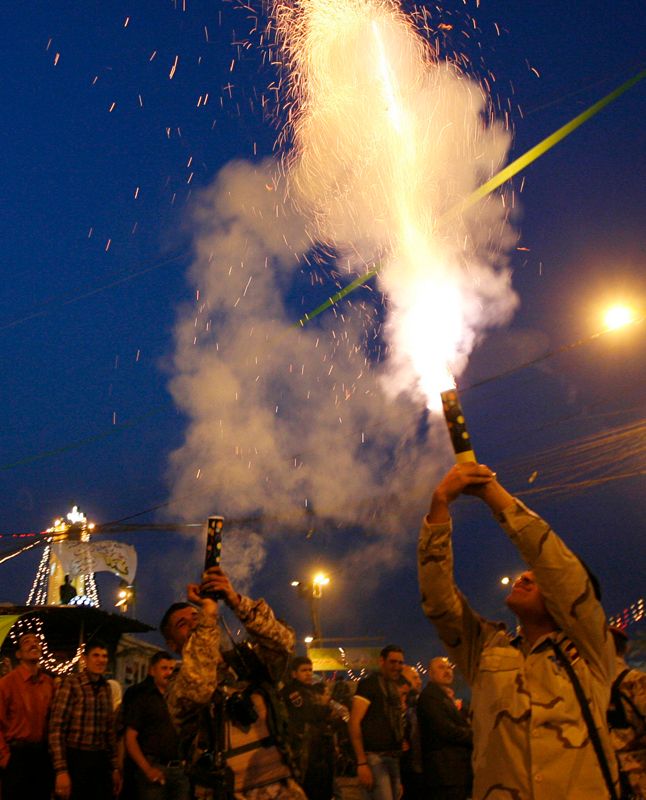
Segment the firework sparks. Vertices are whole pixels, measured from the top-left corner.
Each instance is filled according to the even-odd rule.
[[[430,408],[439,408],[439,394],[463,369],[480,332],[508,319],[516,304],[508,271],[499,263],[500,252],[513,242],[502,203],[492,200],[483,208],[453,216],[448,213],[503,164],[510,134],[489,119],[488,95],[453,63],[440,60],[393,0],[305,0],[290,4],[276,0],[274,11],[278,35],[288,68],[289,118],[286,133],[294,145],[287,159],[291,196],[312,224],[312,236],[333,247],[352,269],[361,273],[366,264],[379,263],[379,280],[388,302],[389,384],[400,390],[420,388]]]

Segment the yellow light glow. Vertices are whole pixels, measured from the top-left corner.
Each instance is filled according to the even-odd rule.
[[[319,586],[319,587],[328,585],[330,581],[329,577],[320,571],[319,573],[315,574],[313,578],[313,582],[314,586]]]
[[[504,576],[506,577],[501,578],[500,583],[505,586],[509,584],[510,583],[510,579],[508,576]]]
[[[307,644],[309,644],[313,642],[313,637],[311,636],[307,636],[304,638],[304,642]]]
[[[604,323],[607,329],[611,330],[619,328],[629,324],[636,320],[636,316],[634,310],[627,306],[618,304],[607,309],[604,315]]]

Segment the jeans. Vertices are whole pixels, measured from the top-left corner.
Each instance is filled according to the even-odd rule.
[[[398,800],[401,790],[399,763],[399,757],[387,756],[371,752],[366,752],[366,759],[373,775],[373,788],[369,791],[363,789],[365,797],[369,800]]]
[[[165,781],[163,785],[149,781],[141,770],[137,769],[135,778],[138,800],[189,800],[189,781],[183,766],[161,766],[151,761],[151,764],[162,770],[165,776]]]

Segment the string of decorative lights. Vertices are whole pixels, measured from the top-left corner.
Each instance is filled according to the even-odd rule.
[[[640,598],[629,606],[616,615],[609,617],[609,624],[624,629],[634,623],[639,622],[645,618],[645,603],[644,598]]]
[[[27,601],[27,605],[43,605],[47,603],[48,580],[49,572],[49,560],[51,549],[49,542],[41,558]],[[52,539],[50,538],[50,544]]]
[[[31,616],[19,619],[12,627],[9,638],[16,647],[19,639],[24,634],[35,634],[41,643],[41,654],[40,665],[45,671],[61,676],[71,672],[82,656],[83,645],[79,644],[73,658],[60,661],[49,650],[43,630],[44,624],[42,618],[35,616]]]
[[[4,563],[9,560],[17,556],[34,548],[42,545],[42,541],[36,541],[38,542],[33,542],[21,548],[14,552],[9,553],[4,556],[0,559],[0,564]]]
[[[53,600],[49,597],[52,572],[51,558],[52,554],[52,543],[65,541],[73,529],[77,531],[81,542],[90,542],[91,534],[95,527],[95,523],[91,523],[75,505],[65,518],[57,518],[52,525],[46,532],[49,536],[48,543],[41,558],[27,601],[27,605],[42,605],[58,602],[58,597]],[[79,576],[79,599],[76,603],[99,607],[100,602],[94,573],[89,570],[87,573]]]

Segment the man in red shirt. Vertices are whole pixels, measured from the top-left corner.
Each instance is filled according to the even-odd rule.
[[[49,800],[53,786],[53,773],[47,747],[47,724],[54,691],[53,679],[39,668],[42,651],[41,642],[36,634],[28,633],[19,637],[16,657],[20,664],[0,680],[0,766],[2,770],[2,800],[9,800],[29,798],[35,800]]]

